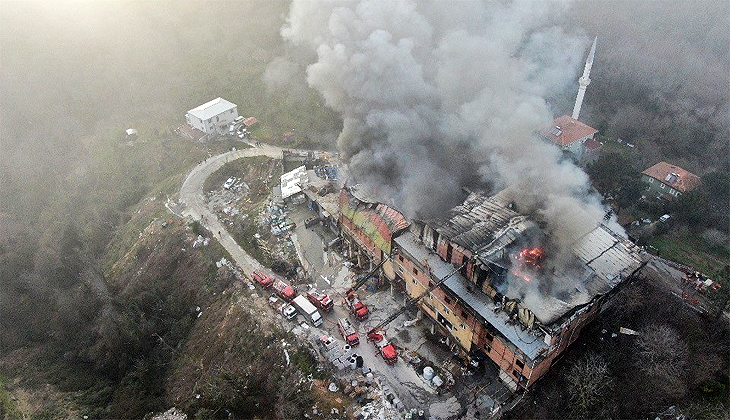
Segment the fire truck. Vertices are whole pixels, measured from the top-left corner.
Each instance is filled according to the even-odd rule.
[[[385,360],[387,364],[391,365],[397,363],[398,353],[396,347],[385,339],[385,335],[384,328],[404,312],[414,307],[423,297],[427,296],[441,285],[456,273],[466,267],[469,261],[465,260],[461,266],[455,269],[443,278],[428,288],[419,295],[408,299],[400,309],[390,315],[375,326],[366,334],[368,341],[370,341],[378,347],[378,351]],[[477,257],[477,254],[471,258]]]
[[[262,272],[257,270],[253,272],[253,277],[256,282],[265,289],[269,289],[271,288],[274,281],[267,275]]]
[[[344,339],[347,344],[353,347],[359,345],[359,336],[357,332],[350,322],[347,318],[340,318],[338,321],[339,330]]]
[[[282,298],[288,302],[291,302],[297,295],[295,290],[290,286],[279,279],[277,279],[273,282],[272,287],[277,294]]]
[[[358,321],[363,321],[367,319],[369,315],[369,310],[367,306],[361,301],[359,299],[356,293],[352,292],[346,296],[346,300],[351,313]]]
[[[318,292],[314,289],[311,289],[306,295],[307,299],[312,303],[319,309],[325,312],[329,312],[333,307],[334,303],[330,297],[327,294]]]
[[[396,348],[394,344],[390,343],[385,337],[385,332],[381,330],[379,331],[370,331],[367,336],[368,340],[372,342],[378,349],[378,353],[380,353],[387,365],[393,365],[397,362],[398,358],[398,353]]]

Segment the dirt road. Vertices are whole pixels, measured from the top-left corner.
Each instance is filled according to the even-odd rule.
[[[189,173],[180,190],[179,201],[182,216],[189,217],[199,222],[210,231],[213,235],[229,253],[234,260],[245,273],[250,275],[253,270],[262,268],[261,264],[241,248],[212,211],[208,207],[203,189],[204,182],[209,176],[228,162],[242,158],[258,156],[265,156],[281,159],[283,148],[262,144],[262,146],[233,151],[211,157],[198,165]]]

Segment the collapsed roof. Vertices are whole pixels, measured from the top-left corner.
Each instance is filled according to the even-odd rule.
[[[510,299],[520,300],[520,305],[530,310],[543,325],[551,324],[581,305],[587,304],[596,297],[607,293],[641,267],[643,261],[640,248],[618,233],[603,224],[597,226],[571,244],[567,253],[569,257],[561,256],[561,262],[535,274],[533,280],[520,278],[520,274],[509,270],[501,283],[492,285],[498,292]],[[536,223],[528,216],[520,214],[510,200],[506,190],[490,197],[480,193],[471,193],[463,203],[448,212],[445,218],[429,222],[428,225],[445,238],[469,250],[477,259],[476,264],[485,271],[495,266],[509,268],[517,247],[525,237],[538,238],[544,244],[546,239]]]

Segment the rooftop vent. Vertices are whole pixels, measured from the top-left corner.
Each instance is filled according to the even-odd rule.
[[[679,179],[679,175],[676,173],[671,173],[666,176],[665,181],[670,182],[668,183],[674,184]]]

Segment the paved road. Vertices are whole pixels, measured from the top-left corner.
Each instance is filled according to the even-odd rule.
[[[208,207],[203,189],[204,182],[209,176],[228,162],[245,157],[264,156],[281,159],[283,148],[262,144],[262,146],[233,151],[214,156],[199,164],[189,173],[180,190],[179,201],[182,208],[182,215],[198,221],[209,230],[227,251],[238,265],[245,273],[250,275],[253,270],[263,268],[259,262],[243,250],[229,233],[213,212]]]

